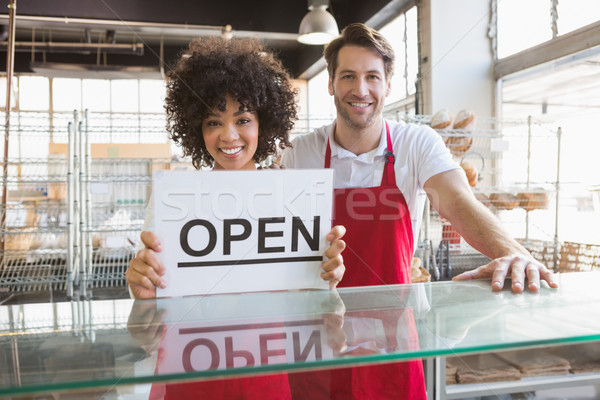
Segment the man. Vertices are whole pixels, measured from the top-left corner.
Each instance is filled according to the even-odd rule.
[[[553,288],[557,287],[552,273],[534,258],[505,231],[491,212],[475,199],[463,171],[453,160],[439,135],[428,127],[385,121],[382,114],[385,98],[389,93],[395,53],[384,37],[376,31],[362,24],[351,24],[344,29],[341,36],[327,45],[324,52],[329,76],[329,92],[334,98],[338,116],[333,123],[295,140],[292,148],[284,152],[283,165],[289,168],[331,168],[335,169],[334,224],[346,226],[344,262],[347,270],[340,286],[354,286],[410,283],[410,267],[423,209],[425,194],[442,217],[446,218],[469,244],[493,260],[488,264],[462,274],[453,279],[492,278],[492,289],[501,290],[509,273],[513,292],[523,292],[526,276],[529,290],[538,291],[541,278]],[[386,398],[398,395],[396,381],[401,375],[404,386],[412,388],[401,398],[424,398],[424,389],[419,362],[349,369],[333,372],[328,382],[321,382],[324,397],[356,398]],[[292,382],[296,388],[309,387],[316,377],[312,376],[304,385]],[[300,394],[315,397],[315,389],[311,388],[309,393]]]

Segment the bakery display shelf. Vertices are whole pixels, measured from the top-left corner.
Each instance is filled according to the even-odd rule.
[[[90,281],[97,278],[102,285],[113,281],[124,287],[123,270],[137,245],[151,188],[152,172],[158,169],[187,168],[191,164],[188,158],[172,158],[165,127],[164,113],[92,113],[75,111],[63,113],[12,113],[13,123],[10,128],[11,157],[7,162],[8,176],[6,180],[9,203],[0,212],[7,216],[6,233],[9,247],[3,255],[4,264],[12,268],[12,275],[3,275],[4,281],[28,290],[38,286],[23,283],[48,280],[34,265],[42,263],[48,258],[38,253],[38,249],[56,248],[61,250],[60,260],[50,258],[49,263],[68,263],[69,276],[68,296],[80,286],[95,285]],[[95,264],[105,272],[93,275]]]
[[[503,394],[511,394],[541,390],[592,385],[600,385],[600,374],[594,373],[588,373],[586,374],[576,374],[522,378],[517,381],[493,382],[474,384],[455,384],[445,386],[445,394],[441,394],[438,398],[440,400],[462,399],[467,398],[485,396],[495,396]]]
[[[52,249],[39,249],[17,250],[6,250],[2,253],[5,259],[13,259],[18,260],[22,263],[36,263],[41,262],[46,263],[55,262],[59,264],[65,257],[65,248],[54,248]]]
[[[89,278],[91,283],[88,287],[88,290],[91,290],[101,288],[125,288],[126,284],[125,272],[127,268],[128,264],[122,264],[118,266],[105,267],[99,264],[96,269],[100,271],[93,274]],[[109,269],[105,272],[100,270],[103,269]]]
[[[132,245],[113,248],[97,248],[93,250],[90,259],[91,263],[80,283],[84,293],[89,289],[100,288],[124,288],[127,286],[125,277],[125,273],[129,265],[129,261],[134,258],[137,251],[137,247]]]
[[[69,280],[69,275],[66,265],[66,251],[47,252],[36,254],[29,251],[27,252],[15,252],[12,254],[4,254],[3,264],[0,270],[0,287],[6,291],[11,293],[20,292],[33,292],[43,290],[66,290]]]
[[[135,183],[142,184],[144,183],[149,184],[152,180],[151,176],[145,175],[129,175],[125,176],[121,175],[110,175],[102,175],[94,176],[82,179],[81,182],[92,183],[97,183],[110,182],[114,184],[130,184]]]
[[[81,232],[86,233],[117,233],[115,234],[124,233],[130,233],[137,234],[141,233],[143,226],[143,222],[135,224],[130,224],[124,227],[113,227],[115,228],[107,227],[101,227],[81,228]]]

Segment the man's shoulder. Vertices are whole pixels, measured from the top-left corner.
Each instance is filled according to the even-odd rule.
[[[292,147],[288,150],[293,153],[316,153],[321,154],[324,150],[326,141],[329,135],[330,124],[318,128],[308,133],[296,136],[292,141]]]
[[[331,125],[327,125],[316,129],[306,134],[301,134],[295,137],[292,141],[292,146],[286,149],[283,158],[283,164],[290,168],[301,168],[316,167],[313,165],[322,165],[325,146]]]
[[[428,126],[419,124],[391,121],[388,123],[391,135],[393,141],[405,141],[414,142],[429,141],[438,139],[439,135],[432,129]]]

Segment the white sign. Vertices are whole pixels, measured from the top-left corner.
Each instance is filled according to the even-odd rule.
[[[239,292],[315,288],[326,289],[329,284],[320,278],[322,255],[328,244],[324,238],[331,228],[333,170],[328,169],[314,170],[209,171],[156,171],[154,175],[153,194],[155,211],[154,230],[163,245],[163,251],[158,254],[167,270],[164,278],[168,283],[167,289],[157,289],[158,297]]]

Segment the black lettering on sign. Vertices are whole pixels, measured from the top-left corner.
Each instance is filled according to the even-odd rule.
[[[318,251],[319,246],[320,226],[320,216],[316,216],[313,222],[313,234],[311,238],[307,228],[303,223],[300,217],[293,216],[292,221],[292,251],[298,251],[298,232],[300,232],[312,251]]]
[[[285,248],[283,246],[277,247],[266,247],[266,238],[271,237],[283,237],[283,231],[266,231],[266,224],[285,223],[285,217],[274,217],[272,218],[259,218],[258,253],[266,253],[285,252]]]
[[[244,219],[225,219],[224,222],[223,255],[231,255],[231,241],[234,240],[238,241],[242,241],[246,239],[250,236],[252,230],[251,225],[249,221]],[[242,226],[244,230],[241,234],[237,235],[231,235],[231,229],[232,225],[238,225]]]
[[[208,254],[212,252],[216,245],[217,236],[215,227],[208,221],[201,219],[196,219],[187,222],[182,228],[180,234],[180,244],[183,251],[192,256],[200,257]],[[207,246],[202,250],[196,250],[192,249],[190,245],[188,240],[189,232],[194,226],[201,226],[205,227],[208,232],[209,236],[209,240]]]
[[[207,256],[215,250],[217,239],[217,230],[213,224],[207,220],[201,219],[193,219],[184,224],[180,233],[180,247],[188,255],[195,257]],[[234,260],[191,261],[178,263],[177,267],[200,267],[256,264],[302,262],[315,262],[322,261],[322,257],[314,255],[307,256],[268,258],[258,258]],[[311,251],[318,251],[320,242],[320,216],[315,216],[312,222],[312,228],[307,227],[300,217],[294,216],[291,220],[291,247],[288,252],[299,252],[299,241],[301,236]],[[275,227],[270,225],[287,223],[285,217],[258,218],[257,254],[270,253],[286,253],[285,246],[267,246],[267,238],[281,238],[285,235],[283,227]],[[252,225],[249,220],[238,218],[223,220],[222,234],[223,238],[223,256],[232,255],[232,242],[240,242],[248,239],[252,234]],[[204,228],[208,236],[208,241],[204,248],[198,249],[198,243],[190,243],[190,231],[194,228],[200,229]],[[235,230],[233,226],[240,226],[241,230]]]

